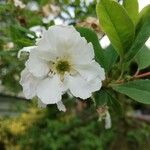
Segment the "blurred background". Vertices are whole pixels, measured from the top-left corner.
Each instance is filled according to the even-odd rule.
[[[59,112],[54,104],[43,109],[38,107],[37,100],[36,98],[31,101],[24,98],[20,84],[19,86],[20,73],[29,54],[23,53],[20,58],[17,58],[18,51],[24,47],[35,45],[35,40],[41,36],[43,31],[52,25],[72,25],[86,27],[95,31],[99,37],[102,48],[109,51],[110,47],[110,43],[108,39],[104,34],[99,27],[95,12],[96,0],[16,0],[0,0],[0,150],[150,150],[150,106],[141,104],[131,101],[126,97],[123,112],[117,104],[114,104],[114,109],[110,108],[110,112],[112,121],[112,127],[109,129],[105,129],[105,121],[98,121],[99,116],[94,108],[90,105],[90,101],[85,102],[80,99],[77,103],[76,99],[66,95],[63,97],[68,109],[66,113]],[[150,0],[139,0],[139,7],[140,11],[146,5],[150,4]],[[137,67],[136,60],[131,67],[131,75]],[[144,48],[150,49],[150,40],[148,40]],[[118,55],[114,51],[114,56]],[[150,69],[148,65],[145,69]]]

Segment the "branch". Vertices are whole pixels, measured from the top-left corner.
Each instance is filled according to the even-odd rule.
[[[129,78],[129,80],[134,79],[136,79],[146,77],[150,77],[150,72],[147,72],[142,74],[138,74],[138,72],[136,72],[134,76]],[[125,82],[125,80],[123,78],[122,80],[118,80],[114,83],[116,84],[120,84]]]
[[[140,74],[136,74],[131,78],[139,78],[148,77],[149,76],[150,78],[150,72],[145,72],[147,73]]]

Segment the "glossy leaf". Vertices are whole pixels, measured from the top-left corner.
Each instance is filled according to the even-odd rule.
[[[119,85],[113,85],[112,88],[116,91],[125,95],[126,95],[136,101],[139,102],[146,104],[150,104],[150,80],[137,80],[133,81],[130,81],[130,82]]]
[[[132,21],[129,17],[125,9],[118,3],[114,1],[110,0],[100,0],[97,5],[96,9],[100,24],[101,29],[106,33],[114,48],[118,53],[119,55],[123,57],[124,54],[131,45],[134,38],[135,28],[134,30],[134,25]]]
[[[21,47],[26,46],[32,45],[33,44],[33,40],[32,40],[28,38],[27,37],[27,33],[34,35],[34,33],[30,31],[25,28],[22,27],[18,25],[11,25],[10,28],[10,34],[12,38],[12,41],[16,44]]]
[[[137,62],[139,70],[144,69],[150,66],[150,49],[148,47],[144,46],[137,54],[135,57],[135,61]]]
[[[150,36],[150,5],[149,5],[143,9],[140,14],[139,17],[138,23],[136,29],[136,36],[132,46],[131,47],[125,59],[127,61],[131,60],[139,51],[143,46],[147,40]]]
[[[104,54],[106,63],[105,67],[106,65],[105,69],[107,73],[108,72],[110,71],[112,67],[115,63],[118,57],[118,54],[117,53],[111,45],[110,45],[104,50]]]
[[[124,0],[123,3],[124,8],[125,8],[128,13],[129,17],[131,18],[134,23],[135,24],[136,24],[138,17],[138,8],[139,10],[138,4],[138,0]]]
[[[108,91],[103,89],[99,91],[94,93],[94,95],[97,107],[99,106],[103,106],[108,105],[109,107],[110,108],[118,114],[116,115],[122,115],[122,107],[118,100],[116,99],[111,91]]]
[[[105,90],[101,90],[96,92],[95,91],[94,96],[96,103],[97,106],[102,106],[107,105],[108,99],[108,95]]]
[[[119,99],[116,99],[112,92],[107,90],[106,92],[107,92],[109,98],[108,101],[108,106],[111,107],[112,107],[112,108],[117,114],[118,115],[123,115],[123,109],[121,103],[117,100]]]

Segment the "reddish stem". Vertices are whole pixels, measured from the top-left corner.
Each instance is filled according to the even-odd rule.
[[[150,72],[146,72],[146,73],[141,74],[137,75],[139,74],[133,76],[133,78],[140,78],[150,76]]]
[[[144,74],[138,74],[136,71],[136,74],[132,77],[129,79],[135,79],[145,77],[150,76],[150,72],[142,73]],[[124,82],[123,78],[122,80],[118,80],[114,83],[120,84]]]

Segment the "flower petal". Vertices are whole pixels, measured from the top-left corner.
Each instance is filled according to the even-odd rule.
[[[49,69],[48,62],[38,57],[36,50],[31,50],[29,58],[27,62],[26,61],[26,66],[28,69],[34,76],[39,77],[44,77],[49,73]]]
[[[60,102],[57,102],[57,107],[59,110],[60,111],[66,112],[66,108],[62,101],[58,101]]]
[[[37,47],[38,46],[28,46],[30,47],[25,47],[20,50],[19,51],[17,57],[20,58],[22,52],[29,52]]]
[[[52,26],[47,30],[49,31],[44,32],[43,36],[39,41],[37,44],[38,46],[37,50],[44,52],[48,51],[46,57],[55,56],[55,58],[58,57],[69,57],[73,64],[85,64],[93,59],[94,59],[94,52],[93,47],[91,43],[88,44],[85,38],[81,37],[80,35],[73,26]]]
[[[75,97],[79,97],[83,99],[87,99],[87,98],[91,97],[92,93],[93,92],[94,92],[100,89],[102,84],[101,85],[101,80],[100,82],[99,78],[95,78],[95,79],[89,81],[85,80],[82,76],[78,75],[74,75],[76,76],[68,76],[68,86],[70,90],[70,91]]]
[[[37,95],[41,100],[44,104],[53,104],[58,102],[61,101],[63,88],[62,84],[58,76],[56,75],[52,76],[51,78],[49,77],[45,79],[42,80],[39,84],[37,88]]]
[[[70,51],[71,55],[71,59],[73,64],[84,64],[91,63],[91,62],[94,58],[94,52],[93,45],[91,43],[87,43],[87,42],[84,38],[80,37],[79,38],[80,41],[77,42],[75,46],[75,43],[74,45]]]
[[[110,113],[108,111],[106,112],[105,121],[105,129],[110,129],[112,125]]]
[[[88,82],[89,87],[90,85],[90,90],[93,92],[100,90],[101,86],[102,88],[102,83],[99,77],[93,79],[89,81]]]
[[[92,63],[83,65],[78,65],[74,66],[74,69],[79,72],[82,77],[89,81],[97,77],[98,77],[102,80],[106,79],[105,78],[105,74],[104,70],[97,62],[93,61]]]
[[[26,98],[29,99],[33,98],[36,94],[36,88],[38,84],[40,81],[39,79],[35,77],[29,72],[27,68],[26,68],[21,72],[21,76],[20,83],[21,84],[23,88],[23,92]]]

